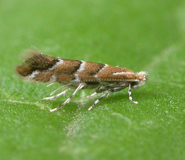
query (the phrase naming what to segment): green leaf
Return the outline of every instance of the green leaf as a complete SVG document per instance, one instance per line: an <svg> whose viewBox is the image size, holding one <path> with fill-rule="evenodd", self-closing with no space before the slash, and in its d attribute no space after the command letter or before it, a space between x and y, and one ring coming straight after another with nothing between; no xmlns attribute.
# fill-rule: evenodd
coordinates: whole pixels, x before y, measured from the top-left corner
<svg viewBox="0 0 185 160"><path fill-rule="evenodd" d="M112 159L139 159L143 160L154 159L168 160L185 159L185 96L184 92L185 88L185 44L185 2L178 0L155 0L151 1L137 0L114 1L104 0L83 0L43 1L35 0L29 1L13 0L0 2L0 82L0 159L11 159L15 160L32 159L73 159L77 160ZM91 91L82 91L68 104L62 109L54 113L50 113L49 109L59 106L71 93L52 101L43 101L42 98L47 96L60 85L57 85L47 88L47 84L35 83L29 83L20 79L15 73L15 66L20 63L20 55L26 49L32 48L34 45L46 54L63 58L83 60L104 63L115 66L126 67L136 72L144 70L148 73L149 79L146 85L132 92L133 99L139 102L138 106L131 103L128 98L127 89L110 95L102 100L91 112L87 111L88 107L97 99L86 100Z"/></svg>

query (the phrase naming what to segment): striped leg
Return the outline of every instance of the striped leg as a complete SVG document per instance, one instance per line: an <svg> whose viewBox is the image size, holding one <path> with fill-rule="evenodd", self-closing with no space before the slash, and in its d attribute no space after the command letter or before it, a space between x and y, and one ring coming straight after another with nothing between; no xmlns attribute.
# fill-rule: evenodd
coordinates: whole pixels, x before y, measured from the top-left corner
<svg viewBox="0 0 185 160"><path fill-rule="evenodd" d="M54 96L43 98L43 100L52 100L57 98L67 93L71 88L68 88L68 89Z"/></svg>
<svg viewBox="0 0 185 160"><path fill-rule="evenodd" d="M72 99L78 91L82 89L85 85L86 84L80 83L78 87L76 89L71 96L72 97L70 97L62 104L58 107L50 110L50 112L54 112L58 110L64 106L72 100Z"/></svg>
<svg viewBox="0 0 185 160"><path fill-rule="evenodd" d="M133 101L133 99L131 93L131 83L129 83L129 91L128 89L129 99L130 101L135 104L139 104L138 103L137 101Z"/></svg>
<svg viewBox="0 0 185 160"><path fill-rule="evenodd" d="M91 107L89 107L88 111L89 111L98 103L99 103L100 100L104 98L104 97L110 93L110 91L106 91L99 99L97 99Z"/></svg>

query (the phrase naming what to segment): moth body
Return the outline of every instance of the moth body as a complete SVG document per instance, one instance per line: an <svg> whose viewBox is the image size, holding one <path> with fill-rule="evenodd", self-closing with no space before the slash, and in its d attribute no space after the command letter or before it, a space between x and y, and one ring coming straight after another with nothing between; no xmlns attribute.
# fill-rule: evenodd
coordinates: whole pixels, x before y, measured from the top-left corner
<svg viewBox="0 0 185 160"><path fill-rule="evenodd" d="M71 89L75 89L72 95L60 106L49 111L53 112L61 108L71 100L79 90L84 89L94 89L95 93L90 96L91 97L98 93L103 93L103 95L98 99L93 104L89 109L90 110L103 98L111 92L116 92L121 90L129 86L128 94L129 92L129 98L133 103L137 104L138 102L133 101L131 94L131 89L133 89L143 85L147 79L147 74L144 72L135 73L131 70L124 68L116 67L105 64L89 62L82 61L57 58L50 56L45 55L37 52L30 51L26 54L28 54L28 58L24 60L23 64L16 67L16 71L20 76L33 81L47 83L45 82L54 83L59 83L64 87L60 87L60 89L67 87L67 89L56 95L49 97L43 99L48 100L57 98L66 93Z"/></svg>

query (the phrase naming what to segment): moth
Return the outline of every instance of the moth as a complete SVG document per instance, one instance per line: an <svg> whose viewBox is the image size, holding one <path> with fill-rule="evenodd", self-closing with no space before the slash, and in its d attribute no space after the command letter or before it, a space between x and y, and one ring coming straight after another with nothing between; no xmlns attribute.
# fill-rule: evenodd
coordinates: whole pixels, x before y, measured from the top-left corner
<svg viewBox="0 0 185 160"><path fill-rule="evenodd" d="M143 71L135 73L131 70L124 68L116 67L105 64L89 62L84 61L56 58L52 56L48 56L44 54L37 51L27 51L27 58L24 60L22 65L16 66L16 70L17 74L26 79L31 80L37 82L42 82L44 83L48 82L52 84L57 83L61 84L61 87L51 93L49 97L44 98L44 100L52 100L61 96L65 94L72 89L75 89L71 96L64 101L61 105L56 108L50 110L51 113L58 110L64 106L71 101L74 96L82 89L93 89L96 91L88 97L91 98L98 94L102 93L100 97L89 107L89 111L102 99L110 93L119 91L124 89L128 87L129 100L135 104L138 104L138 102L133 100L131 93L131 90L144 85L147 78L147 73ZM57 94L54 94L60 90L62 90L61 92ZM68 88L65 90L61 89Z"/></svg>

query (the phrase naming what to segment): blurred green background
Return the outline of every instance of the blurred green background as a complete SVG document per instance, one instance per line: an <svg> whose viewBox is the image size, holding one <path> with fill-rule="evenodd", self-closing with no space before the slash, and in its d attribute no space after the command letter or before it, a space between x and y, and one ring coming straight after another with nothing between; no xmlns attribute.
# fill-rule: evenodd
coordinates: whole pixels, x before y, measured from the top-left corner
<svg viewBox="0 0 185 160"><path fill-rule="evenodd" d="M185 39L185 2L181 0L155 0L151 1L139 0L116 0L112 1L108 0L34 0L30 1L18 0L0 0L0 116L0 159L11 159L15 160L32 159L72 159L76 160L113 159L129 159L154 160L158 159L179 160L185 159L185 104L185 84L185 49L184 45ZM149 79L145 86L132 92L134 100L138 101L139 105L132 104L128 99L127 90L112 94L103 100L90 112L86 110L96 99L86 100L86 96L91 93L88 91L82 91L74 98L72 102L56 113L49 113L49 109L60 105L70 94L53 101L42 101L42 97L47 97L52 90L56 89L59 85L46 88L47 84L27 83L16 76L14 67L21 63L20 56L23 50L36 47L46 54L64 58L106 63L115 66L126 67L136 72L144 70L149 73Z"/></svg>

